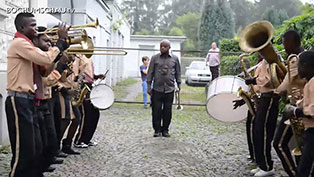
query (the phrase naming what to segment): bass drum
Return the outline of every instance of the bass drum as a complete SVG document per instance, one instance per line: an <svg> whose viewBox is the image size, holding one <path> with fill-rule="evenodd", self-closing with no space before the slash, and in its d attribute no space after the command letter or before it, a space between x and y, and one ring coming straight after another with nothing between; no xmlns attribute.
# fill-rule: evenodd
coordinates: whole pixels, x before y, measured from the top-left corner
<svg viewBox="0 0 314 177"><path fill-rule="evenodd" d="M206 105L207 113L212 117L217 120L224 122L234 122L241 121L247 117L248 108L246 104L233 110L233 100L239 99L237 96L237 92L240 86L244 91L249 91L249 87L245 83L243 79L236 76L221 76L212 81L208 88L207 95L207 101Z"/></svg>
<svg viewBox="0 0 314 177"><path fill-rule="evenodd" d="M109 108L113 105L114 101L114 93L111 87L105 84L99 84L92 88L90 95L90 99L93 105L98 108L102 110L108 109Z"/></svg>

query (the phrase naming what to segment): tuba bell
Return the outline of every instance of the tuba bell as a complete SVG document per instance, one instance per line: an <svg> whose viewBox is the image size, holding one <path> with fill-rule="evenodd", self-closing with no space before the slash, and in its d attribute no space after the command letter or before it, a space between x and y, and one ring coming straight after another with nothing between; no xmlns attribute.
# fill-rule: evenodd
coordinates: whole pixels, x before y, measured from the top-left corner
<svg viewBox="0 0 314 177"><path fill-rule="evenodd" d="M281 57L277 54L272 45L271 41L274 35L274 31L273 27L271 23L267 21L259 21L251 24L246 27L243 31L240 37L240 46L243 51L251 53L254 52L259 52L259 53L270 65L271 81L274 88L278 87L287 73L287 69L281 61Z"/></svg>

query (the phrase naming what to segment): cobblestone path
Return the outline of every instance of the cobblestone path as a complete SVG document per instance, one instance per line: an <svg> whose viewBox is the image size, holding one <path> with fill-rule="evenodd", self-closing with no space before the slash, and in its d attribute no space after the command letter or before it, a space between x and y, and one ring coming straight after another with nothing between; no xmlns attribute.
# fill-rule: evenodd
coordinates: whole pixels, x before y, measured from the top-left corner
<svg viewBox="0 0 314 177"><path fill-rule="evenodd" d="M162 137L152 138L153 132L151 126L151 109L145 109L140 105L115 104L108 110L101 112L101 118L94 139L98 142L97 146L86 149L79 149L82 155L74 156L69 156L62 165L58 165L54 173L45 173L45 176L52 177L128 177L143 177L147 176L152 177L162 177L173 176L178 177L185 176L232 177L249 176L250 167L246 158L247 154L248 156L245 132L245 122L235 123L222 123L209 118L204 108L198 107L190 107L186 106L180 111L173 109L173 118L170 129L171 138L166 138ZM8 176L10 153L6 154L0 153L0 176ZM281 165L276 155L274 155L276 174L278 177L284 175Z"/></svg>

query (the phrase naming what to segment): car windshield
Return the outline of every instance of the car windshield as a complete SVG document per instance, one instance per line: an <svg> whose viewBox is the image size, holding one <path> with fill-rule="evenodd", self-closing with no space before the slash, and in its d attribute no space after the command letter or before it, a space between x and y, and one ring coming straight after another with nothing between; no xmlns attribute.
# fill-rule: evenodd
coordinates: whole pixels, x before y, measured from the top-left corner
<svg viewBox="0 0 314 177"><path fill-rule="evenodd" d="M190 68L190 69L201 70L205 70L209 67L206 67L205 62L201 63L202 62L198 62L196 63L191 63Z"/></svg>

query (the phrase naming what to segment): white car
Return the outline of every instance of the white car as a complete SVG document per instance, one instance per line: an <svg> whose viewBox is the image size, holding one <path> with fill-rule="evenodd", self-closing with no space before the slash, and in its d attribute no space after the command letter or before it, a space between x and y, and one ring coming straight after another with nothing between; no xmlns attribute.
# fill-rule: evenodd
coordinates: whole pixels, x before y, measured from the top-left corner
<svg viewBox="0 0 314 177"><path fill-rule="evenodd" d="M212 79L212 75L209 68L204 61L192 61L188 68L187 66L186 68L185 77L185 81L187 85L204 85L208 84L211 80Z"/></svg>

